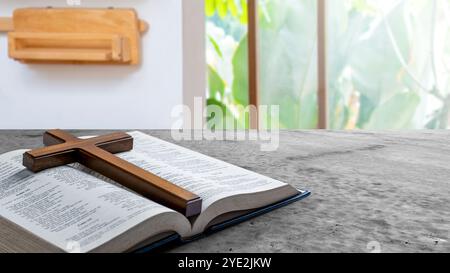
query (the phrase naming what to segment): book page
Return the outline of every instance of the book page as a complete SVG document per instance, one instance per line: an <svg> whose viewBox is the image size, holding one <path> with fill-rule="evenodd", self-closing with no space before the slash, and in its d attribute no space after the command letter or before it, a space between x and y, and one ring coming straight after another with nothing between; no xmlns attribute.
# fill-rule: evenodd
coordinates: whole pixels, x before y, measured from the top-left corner
<svg viewBox="0 0 450 273"><path fill-rule="evenodd" d="M78 169L74 165L55 168L36 174L31 173L22 166L22 156L25 150L5 154L0 156L0 215L52 244L67 252L88 252L103 244L148 219L157 215L171 210L128 191L113 185Z"/></svg>
<svg viewBox="0 0 450 273"><path fill-rule="evenodd" d="M135 146L132 152L124 153L120 155L124 159L133 163L173 183L194 193L203 198L203 206L202 211L205 211L210 205L219 200L228 197L243 194L247 194L266 191L276 189L287 185L287 184L255 173L207 156L147 135L140 132L131 132L135 142Z"/></svg>

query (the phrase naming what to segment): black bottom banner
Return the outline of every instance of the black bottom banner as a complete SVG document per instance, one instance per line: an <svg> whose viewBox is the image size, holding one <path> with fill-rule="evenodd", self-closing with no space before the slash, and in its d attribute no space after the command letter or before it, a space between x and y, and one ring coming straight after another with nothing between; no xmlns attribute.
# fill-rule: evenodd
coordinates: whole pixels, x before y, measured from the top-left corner
<svg viewBox="0 0 450 273"><path fill-rule="evenodd" d="M45 272L57 269L60 271L62 265L64 269L76 270L94 272L103 272L110 269L117 272L161 272L165 273L180 272L299 272L313 270L313 272L330 269L334 271L341 269L346 271L353 270L360 272L377 270L386 271L386 265L390 269L398 268L403 270L412 269L425 264L430 271L436 266L446 265L445 260L445 255L425 255L359 254L87 254L61 254L55 255L39 254L11 255L0 255L0 262L5 269L9 263L16 268L22 269L27 266L31 266L30 272L40 270ZM432 258L433 262L421 260L425 257Z"/></svg>

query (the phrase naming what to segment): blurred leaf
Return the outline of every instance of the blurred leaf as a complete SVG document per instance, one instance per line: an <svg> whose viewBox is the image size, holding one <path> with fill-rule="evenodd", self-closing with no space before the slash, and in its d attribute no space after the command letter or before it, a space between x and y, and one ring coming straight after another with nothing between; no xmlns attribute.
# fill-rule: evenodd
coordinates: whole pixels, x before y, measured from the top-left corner
<svg viewBox="0 0 450 273"><path fill-rule="evenodd" d="M238 125L236 118L232 115L232 111L222 102L215 99L211 98L207 100L207 119L208 127L213 130L233 130L237 127L239 129Z"/></svg>
<svg viewBox="0 0 450 273"><path fill-rule="evenodd" d="M205 0L205 10L206 16L210 17L214 15L216 10L215 7L215 0Z"/></svg>
<svg viewBox="0 0 450 273"><path fill-rule="evenodd" d="M432 118L426 125L425 128L428 129L435 130L433 129L438 129L439 127L439 118L437 117Z"/></svg>
<svg viewBox="0 0 450 273"><path fill-rule="evenodd" d="M376 106L386 98L390 97L398 90L403 90L403 84L399 81L398 74L402 67L392 46L383 21L375 21L371 30L363 37L358 37L357 44L353 47L349 62L352 68L353 74L353 79L356 89L372 101ZM410 45L409 40L408 33L403 20L403 5L399 5L393 11L386 15L389 22L392 27L401 52L409 52Z"/></svg>
<svg viewBox="0 0 450 273"><path fill-rule="evenodd" d="M261 104L266 105L280 105L280 123L282 128L293 129L309 129L317 127L317 80L316 29L310 26L316 24L316 0L286 0L282 1L267 1L267 9L269 13L270 21L261 17L260 38L262 42L260 46L260 68Z"/></svg>
<svg viewBox="0 0 450 273"><path fill-rule="evenodd" d="M247 0L241 0L241 13L239 17L240 17L239 19L242 24L248 24L248 9Z"/></svg>
<svg viewBox="0 0 450 273"><path fill-rule="evenodd" d="M292 128L296 129L300 128L301 129L313 129L317 127L318 121L318 109L317 94L314 92L306 92L302 95L302 99L300 101L298 122L295 126L285 127L287 129L292 129Z"/></svg>
<svg viewBox="0 0 450 273"><path fill-rule="evenodd" d="M248 20L247 19L247 0L206 0L205 5L206 17L212 17L217 14L221 19L225 19L228 15L232 17L230 18L236 19L242 24L247 24ZM260 2L260 6L264 11L265 7L265 1Z"/></svg>
<svg viewBox="0 0 450 273"><path fill-rule="evenodd" d="M248 93L248 47L248 40L247 35L241 40L235 53L232 61L233 71L234 78L232 86L232 92L234 100L237 104L244 106L248 106L249 102Z"/></svg>
<svg viewBox="0 0 450 273"><path fill-rule="evenodd" d="M232 17L237 18L239 15L238 7L237 6L235 0L228 0L227 3L228 9Z"/></svg>
<svg viewBox="0 0 450 273"><path fill-rule="evenodd" d="M216 4L216 9L219 16L219 17L223 19L224 18L227 16L228 12L227 0L215 0Z"/></svg>
<svg viewBox="0 0 450 273"><path fill-rule="evenodd" d="M225 125L224 116L226 114L227 110L226 106L221 102L220 101L213 98L209 98L207 101L207 119L208 127L213 130L220 130L224 129ZM219 109L221 111L217 112L215 108Z"/></svg>
<svg viewBox="0 0 450 273"><path fill-rule="evenodd" d="M406 61L408 68L425 87L431 87L435 85L430 64L431 6L432 1L422 0L383 4L367 0L347 0L343 5L341 1L328 1L330 11L328 40L329 46L328 74L330 87L330 119L332 129L344 129L348 126L369 129L376 128L383 129L416 127L425 125L429 128L439 126L439 118L432 114L442 112L441 102L434 97L432 102L426 92L421 90L399 61L399 57L395 51L380 13L379 7L396 6L386 13L387 18L402 58ZM317 101L316 0L260 0L260 20L261 58L260 62L261 96L262 103L268 105L280 105L280 115L282 127L291 129L306 128L315 128L317 123ZM207 14L217 27L221 27L229 38L240 41L232 57L232 76L228 69L219 69L226 76L220 77L216 71L210 75L215 79L211 81L215 86L210 86L225 107L231 108L238 118L240 125L245 124L245 119L233 107L238 104L248 106L248 70L247 37L241 38L247 23L247 0L207 0ZM445 38L437 38L438 43L445 41L443 45L437 44L436 48L441 51L436 56L439 61L442 86L448 82L448 75L444 73L450 69L450 40ZM219 42L210 39L210 45L221 58L229 58L230 48L222 47L224 39ZM449 19L446 24L438 24L437 34L444 37L448 30ZM423 114L422 118L416 114L416 110L424 111L431 103L435 109ZM222 87L231 86L231 92L220 91ZM439 10L439 18L444 17L445 13ZM438 90L446 95L450 90ZM223 79L228 79L229 83L225 83ZM442 3L438 6L443 9Z"/></svg>
<svg viewBox="0 0 450 273"><path fill-rule="evenodd" d="M215 69L208 65L208 76L209 94L209 98L214 99L220 99L224 97L225 89L225 83L223 80L216 71Z"/></svg>
<svg viewBox="0 0 450 273"><path fill-rule="evenodd" d="M404 93L398 93L384 103L377 107L373 114L369 123L365 128L366 129L378 130L385 129L397 129L410 128L412 119L415 115L416 109L420 102L420 97L416 93L410 92L406 92Z"/></svg>
<svg viewBox="0 0 450 273"><path fill-rule="evenodd" d="M349 110L342 91L331 88L329 89L330 95L330 101L329 105L330 109L330 129L336 129L338 130L346 127L349 119Z"/></svg>
<svg viewBox="0 0 450 273"><path fill-rule="evenodd" d="M360 114L357 123L357 127L363 129L361 128L365 128L366 125L369 121L371 117L373 112L376 108L377 107L372 100L363 94L360 98Z"/></svg>
<svg viewBox="0 0 450 273"><path fill-rule="evenodd" d="M215 51L220 58L223 58L223 54L218 44L212 36L208 35L208 38L211 44L212 44Z"/></svg>
<svg viewBox="0 0 450 273"><path fill-rule="evenodd" d="M227 107L223 103L218 100L213 98L209 98L207 101L207 106L213 106L211 105L219 106L222 111L223 111L223 113L227 112ZM208 115L209 118L212 116Z"/></svg>

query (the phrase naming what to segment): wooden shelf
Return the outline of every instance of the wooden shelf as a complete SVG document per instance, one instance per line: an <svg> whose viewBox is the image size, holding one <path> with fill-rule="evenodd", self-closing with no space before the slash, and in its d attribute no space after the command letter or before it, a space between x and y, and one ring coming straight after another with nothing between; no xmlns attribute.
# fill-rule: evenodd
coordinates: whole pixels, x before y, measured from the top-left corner
<svg viewBox="0 0 450 273"><path fill-rule="evenodd" d="M89 9L67 8L58 9L52 8L27 8L15 10L12 19L6 18L0 18L0 31L9 31L8 36L9 54L10 58L27 63L72 63L89 64L93 63L114 64L130 64L134 65L140 63L140 42L141 34L148 30L148 24L144 21L139 19L134 9Z"/></svg>
<svg viewBox="0 0 450 273"><path fill-rule="evenodd" d="M128 63L131 61L129 52L130 48L128 39L119 35L107 34L86 34L78 33L74 34L68 33L28 33L12 32L8 34L9 40L9 56L14 59L24 61L86 62L107 62Z"/></svg>

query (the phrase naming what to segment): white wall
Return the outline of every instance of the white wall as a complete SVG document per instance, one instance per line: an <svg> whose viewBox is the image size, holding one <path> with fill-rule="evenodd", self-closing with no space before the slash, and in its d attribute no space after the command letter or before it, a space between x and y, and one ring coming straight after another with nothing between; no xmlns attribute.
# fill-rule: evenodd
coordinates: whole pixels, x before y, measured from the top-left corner
<svg viewBox="0 0 450 273"><path fill-rule="evenodd" d="M137 67L129 66L45 65L25 65L7 58L7 40L5 34L0 34L0 129L39 129L43 128L104 129L166 129L171 127L172 121L170 114L173 107L183 103L183 47L182 0L82 0L82 7L132 7L136 9L140 17L150 23L151 29L143 36L143 64ZM66 6L66 0L1 0L0 5L0 16L11 16L13 9L21 7Z"/></svg>

